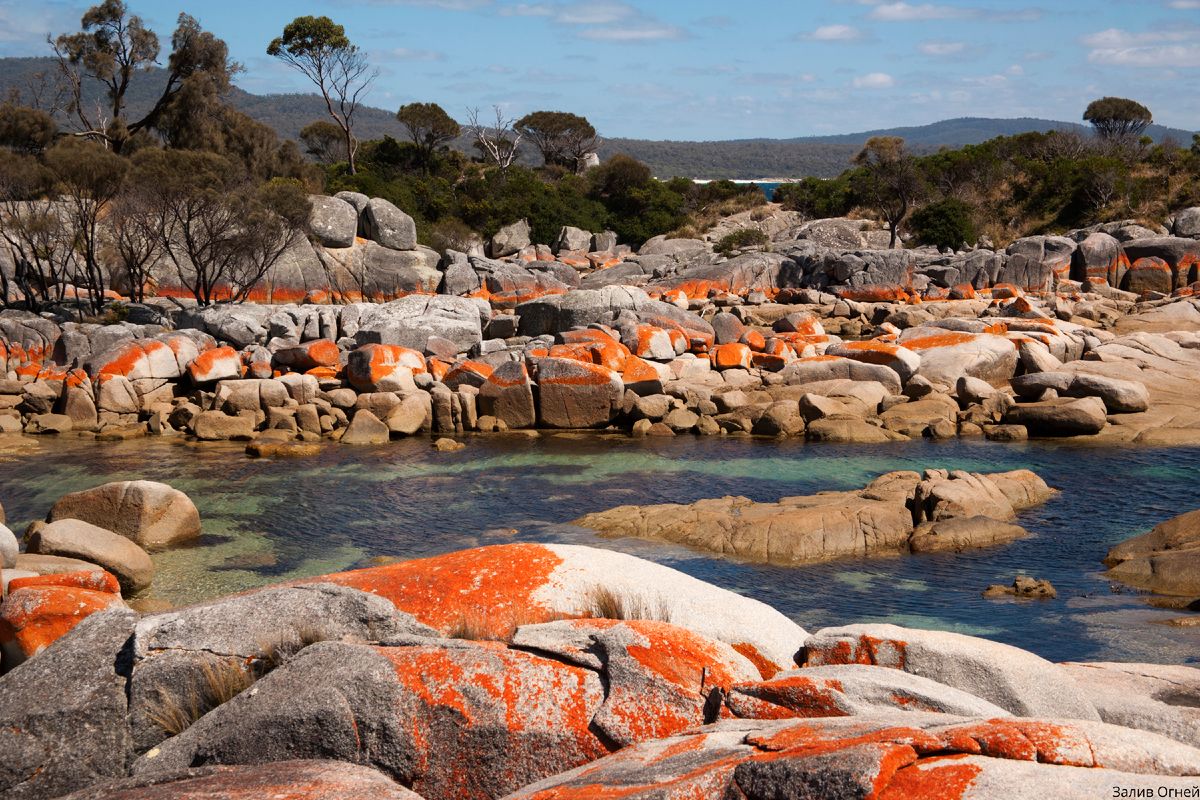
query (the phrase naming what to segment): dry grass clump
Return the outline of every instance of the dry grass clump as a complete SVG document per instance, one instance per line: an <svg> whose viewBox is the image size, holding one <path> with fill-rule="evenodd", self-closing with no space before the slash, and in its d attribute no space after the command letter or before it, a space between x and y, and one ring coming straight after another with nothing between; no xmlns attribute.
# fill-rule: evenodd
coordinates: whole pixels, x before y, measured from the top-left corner
<svg viewBox="0 0 1200 800"><path fill-rule="evenodd" d="M289 630L280 632L274 639L259 643L262 650L261 661L262 675L285 663L309 645L337 638L317 622L306 621Z"/></svg>
<svg viewBox="0 0 1200 800"><path fill-rule="evenodd" d="M581 615L561 612L534 607L514 606L508 618L503 625L498 626L486 618L475 615L460 614L459 618L446 634L448 638L476 641L490 641L511 642L517 629L524 626L541 624L568 619L577 619Z"/></svg>
<svg viewBox="0 0 1200 800"><path fill-rule="evenodd" d="M161 687L156 689L157 699L147 706L146 711L148 718L169 736L180 734L208 712L228 702L252 685L257 677L253 670L243 668L239 663L221 660L206 660L200 664L200 676L192 676L186 698L179 699Z"/></svg>
<svg viewBox="0 0 1200 800"><path fill-rule="evenodd" d="M605 619L620 620L646 620L670 623L672 615L669 600L659 595L653 602L643 597L630 597L620 594L605 586L596 586L589 593L588 598L591 604L588 616Z"/></svg>

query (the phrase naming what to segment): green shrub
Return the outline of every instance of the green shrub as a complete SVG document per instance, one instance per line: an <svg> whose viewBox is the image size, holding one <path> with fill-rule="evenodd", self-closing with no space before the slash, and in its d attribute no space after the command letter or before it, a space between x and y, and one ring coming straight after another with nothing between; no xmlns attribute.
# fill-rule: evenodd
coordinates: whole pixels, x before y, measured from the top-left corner
<svg viewBox="0 0 1200 800"><path fill-rule="evenodd" d="M957 248L964 242L972 245L976 243L977 237L971 218L972 208L968 203L953 197L948 197L928 205L913 213L911 220L912 228L923 243L935 245L939 248Z"/></svg>
<svg viewBox="0 0 1200 800"><path fill-rule="evenodd" d="M769 240L766 234L757 229L746 228L727 235L717 242L714 249L727 257L733 250L762 249L769 249Z"/></svg>

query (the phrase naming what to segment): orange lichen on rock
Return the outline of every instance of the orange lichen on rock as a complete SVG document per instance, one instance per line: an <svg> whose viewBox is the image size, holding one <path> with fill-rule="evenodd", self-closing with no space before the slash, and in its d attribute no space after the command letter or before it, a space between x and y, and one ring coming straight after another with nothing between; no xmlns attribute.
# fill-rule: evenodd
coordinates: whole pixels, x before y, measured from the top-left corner
<svg viewBox="0 0 1200 800"><path fill-rule="evenodd" d="M750 347L741 343L730 343L713 348L711 355L713 366L719 369L740 368L748 369L752 362L752 351Z"/></svg>
<svg viewBox="0 0 1200 800"><path fill-rule="evenodd" d="M918 351L941 347L952 347L968 343L975 340L976 334L964 332L930 328L929 333L913 337L905 340L903 346L909 350ZM843 346L866 344L862 342L850 342Z"/></svg>
<svg viewBox="0 0 1200 800"><path fill-rule="evenodd" d="M982 771L981 767L971 764L955 764L951 762L958 757L924 760L897 771L884 789L878 796L878 800L959 800L964 797L975 779Z"/></svg>
<svg viewBox="0 0 1200 800"><path fill-rule="evenodd" d="M908 301L909 295L904 288L897 286L863 286L861 287L830 287L830 291L840 298L860 302L883 302L904 303Z"/></svg>
<svg viewBox="0 0 1200 800"><path fill-rule="evenodd" d="M726 701L735 715L742 718L761 718L774 719L793 718L838 717L848 716L849 712L839 706L838 701L842 693L840 684L836 680L807 678L802 676L789 676L752 684L742 684L734 686Z"/></svg>
<svg viewBox="0 0 1200 800"><path fill-rule="evenodd" d="M114 607L125 607L119 594L69 586L35 586L12 591L0 606L0 644L8 645L14 642L26 656L35 655L72 629L90 614Z"/></svg>
<svg viewBox="0 0 1200 800"><path fill-rule="evenodd" d="M66 586L120 595L120 588L118 580L109 572L102 570L92 570L12 579L9 583L9 593L24 588L36 586Z"/></svg>
<svg viewBox="0 0 1200 800"><path fill-rule="evenodd" d="M907 643L901 640L881 639L864 634L853 644L847 640L840 640L819 649L809 648L807 652L807 659L804 666L813 666L861 664L903 669L906 662L906 653Z"/></svg>
<svg viewBox="0 0 1200 800"><path fill-rule="evenodd" d="M514 623L540 622L555 610L535 603L530 596L545 584L562 559L541 544L521 544L490 546L389 565L292 581L291 585L318 582L331 582L379 595L391 601L398 609L412 614L420 621L446 634L463 621L479 626L486 636L499 636L511 631Z"/></svg>

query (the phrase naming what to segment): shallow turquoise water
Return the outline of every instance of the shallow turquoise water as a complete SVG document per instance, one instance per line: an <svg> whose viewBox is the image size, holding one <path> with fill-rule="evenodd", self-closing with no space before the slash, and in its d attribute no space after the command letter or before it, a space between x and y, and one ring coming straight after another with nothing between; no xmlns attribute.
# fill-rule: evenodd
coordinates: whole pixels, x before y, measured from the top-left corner
<svg viewBox="0 0 1200 800"><path fill-rule="evenodd" d="M1114 593L1100 575L1107 547L1178 513L1200 508L1200 450L1181 448L1104 448L1047 442L1012 445L968 441L839 446L756 438L631 440L623 436L561 434L531 438L520 435L473 437L461 452L437 453L421 438L373 448L326 446L318 457L302 460L254 460L235 445L196 445L175 439L100 445L76 439L44 440L36 454L0 460L0 499L17 534L63 494L109 481L141 478L164 481L190 494L202 514L205 536L194 546L157 553L154 595L181 604L281 580L368 565L373 556L416 558L482 545L516 541L563 542L615 549L651 559L776 606L809 630L867 620L958 631L1014 644L1055 660L1200 661L1200 633L1151 623L1183 614L1149 608L1135 592ZM988 472L1032 468L1061 493L1017 520L1037 535L1005 546L963 553L845 560L797 568L745 563L672 546L629 539L604 539L567 523L585 513L623 504L682 502L734 494L762 501L825 490L857 488L886 471L932 467ZM1021 574L1050 579L1060 593L1058 601L985 600L979 594L989 583L1009 584Z"/></svg>

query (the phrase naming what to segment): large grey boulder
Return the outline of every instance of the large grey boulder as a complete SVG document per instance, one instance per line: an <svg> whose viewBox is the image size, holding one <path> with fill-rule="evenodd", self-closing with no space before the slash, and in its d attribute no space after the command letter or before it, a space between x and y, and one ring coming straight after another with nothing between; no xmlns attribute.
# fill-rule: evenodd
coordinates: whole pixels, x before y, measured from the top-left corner
<svg viewBox="0 0 1200 800"><path fill-rule="evenodd" d="M1113 288L1119 287L1127 266L1120 260L1123 252L1120 242L1110 235L1100 231L1096 231L1080 242L1072 255L1072 264L1070 272L1071 279L1079 281L1103 279Z"/></svg>
<svg viewBox="0 0 1200 800"><path fill-rule="evenodd" d="M214 766L183 770L166 776L156 774L99 783L87 789L72 793L62 800L178 800L254 800L260 798L310 798L314 800L421 800L420 796L369 767L338 761L313 759L284 761L252 766Z"/></svg>
<svg viewBox="0 0 1200 800"><path fill-rule="evenodd" d="M432 645L391 649L332 642L314 644L240 694L134 763L133 774L146 775L214 764L262 764L281 760L326 758L374 766L432 800L468 797L498 797L567 768L590 762L608 751L587 725L605 697L598 674L589 670L513 650L469 642L443 643L431 639Z"/></svg>
<svg viewBox="0 0 1200 800"><path fill-rule="evenodd" d="M1182 210L1177 213L1173 229L1174 235L1178 237L1184 237L1195 238L1200 237L1200 207L1191 207Z"/></svg>
<svg viewBox="0 0 1200 800"><path fill-rule="evenodd" d="M421 638L438 638L440 634L376 595L328 583L315 583L291 587L277 586L241 595L206 602L178 610L148 615L138 622L132 640L133 667L130 688L132 704L131 723L136 746L143 751L165 739L165 733L155 725L150 710L163 704L164 694L185 705L196 685L202 681L205 661L211 656L233 665L256 663L263 670L264 665L284 663L308 646L319 641L381 642L393 645Z"/></svg>
<svg viewBox="0 0 1200 800"><path fill-rule="evenodd" d="M0 796L14 800L39 800L58 797L101 780L123 777L133 748L128 725L127 682L130 664L127 643L139 615L122 609L93 613L35 657L0 678L0 774Z"/></svg>
<svg viewBox="0 0 1200 800"><path fill-rule="evenodd" d="M417 243L415 223L413 219L390 202L381 198L371 198L362 213L366 236L385 248L404 251L416 249Z"/></svg>
<svg viewBox="0 0 1200 800"><path fill-rule="evenodd" d="M562 251L588 251L592 238L592 233L581 229L569 226L563 226L560 231L552 249L556 254Z"/></svg>
<svg viewBox="0 0 1200 800"><path fill-rule="evenodd" d="M639 256L654 255L663 255L674 256L680 259L687 259L708 252L710 246L698 239L667 239L665 235L660 235L647 240L638 251Z"/></svg>
<svg viewBox="0 0 1200 800"><path fill-rule="evenodd" d="M32 531L26 538L26 548L28 553L76 558L96 564L116 576L125 595L135 593L152 585L153 565L147 552L125 537L83 521L74 519L61 519Z"/></svg>
<svg viewBox="0 0 1200 800"><path fill-rule="evenodd" d="M346 248L354 244L358 226L358 210L343 198L318 195L310 195L309 199L312 205L309 221L310 228L324 246L335 248Z"/></svg>
<svg viewBox="0 0 1200 800"><path fill-rule="evenodd" d="M836 380L847 380L859 382L876 382L883 385L889 395L900 395L903 387L898 372L884 365L866 363L846 358L834 360L800 360L788 365L779 373L786 385L793 386L802 386L807 384Z"/></svg>
<svg viewBox="0 0 1200 800"><path fill-rule="evenodd" d="M489 243L489 254L491 258L501 258L516 254L522 249L530 245L530 227L527 220L524 219L500 229L492 238Z"/></svg>
<svg viewBox="0 0 1200 800"><path fill-rule="evenodd" d="M570 429L602 427L612 422L621 411L625 387L620 374L600 366L563 358L539 358L536 364L539 389L538 402L538 419L541 424L549 427Z"/></svg>
<svg viewBox="0 0 1200 800"><path fill-rule="evenodd" d="M143 547L171 544L200 536L201 526L198 509L187 495L165 484L151 481L124 481L110 483L90 489L65 495L53 505L47 517L47 523L63 519L78 519L121 535Z"/></svg>
<svg viewBox="0 0 1200 800"><path fill-rule="evenodd" d="M430 337L438 337L451 341L464 353L482 339L481 308L474 300L443 295L431 296L413 295L366 309L354 338L359 346L372 343L397 345L424 352Z"/></svg>
<svg viewBox="0 0 1200 800"><path fill-rule="evenodd" d="M389 427L378 419L372 412L361 408L354 416L340 440L341 443L350 445L361 444L382 444L387 442L390 437Z"/></svg>
<svg viewBox="0 0 1200 800"><path fill-rule="evenodd" d="M1099 714L1069 676L1044 659L1016 647L951 632L909 629L887 624L858 624L819 630L806 644L807 666L865 663L896 669L922 676L981 698L1022 717L1050 717L1099 721Z"/></svg>
<svg viewBox="0 0 1200 800"><path fill-rule="evenodd" d="M441 257L434 251L416 246L406 249L390 249L374 242L368 242L364 249L364 271L361 290L364 296L386 300L412 293L437 293L443 279L443 273L436 268Z"/></svg>
<svg viewBox="0 0 1200 800"><path fill-rule="evenodd" d="M231 416L218 411L206 411L197 415L191 422L191 428L194 435L203 441L244 440L252 439L255 435L255 418L245 416Z"/></svg>

